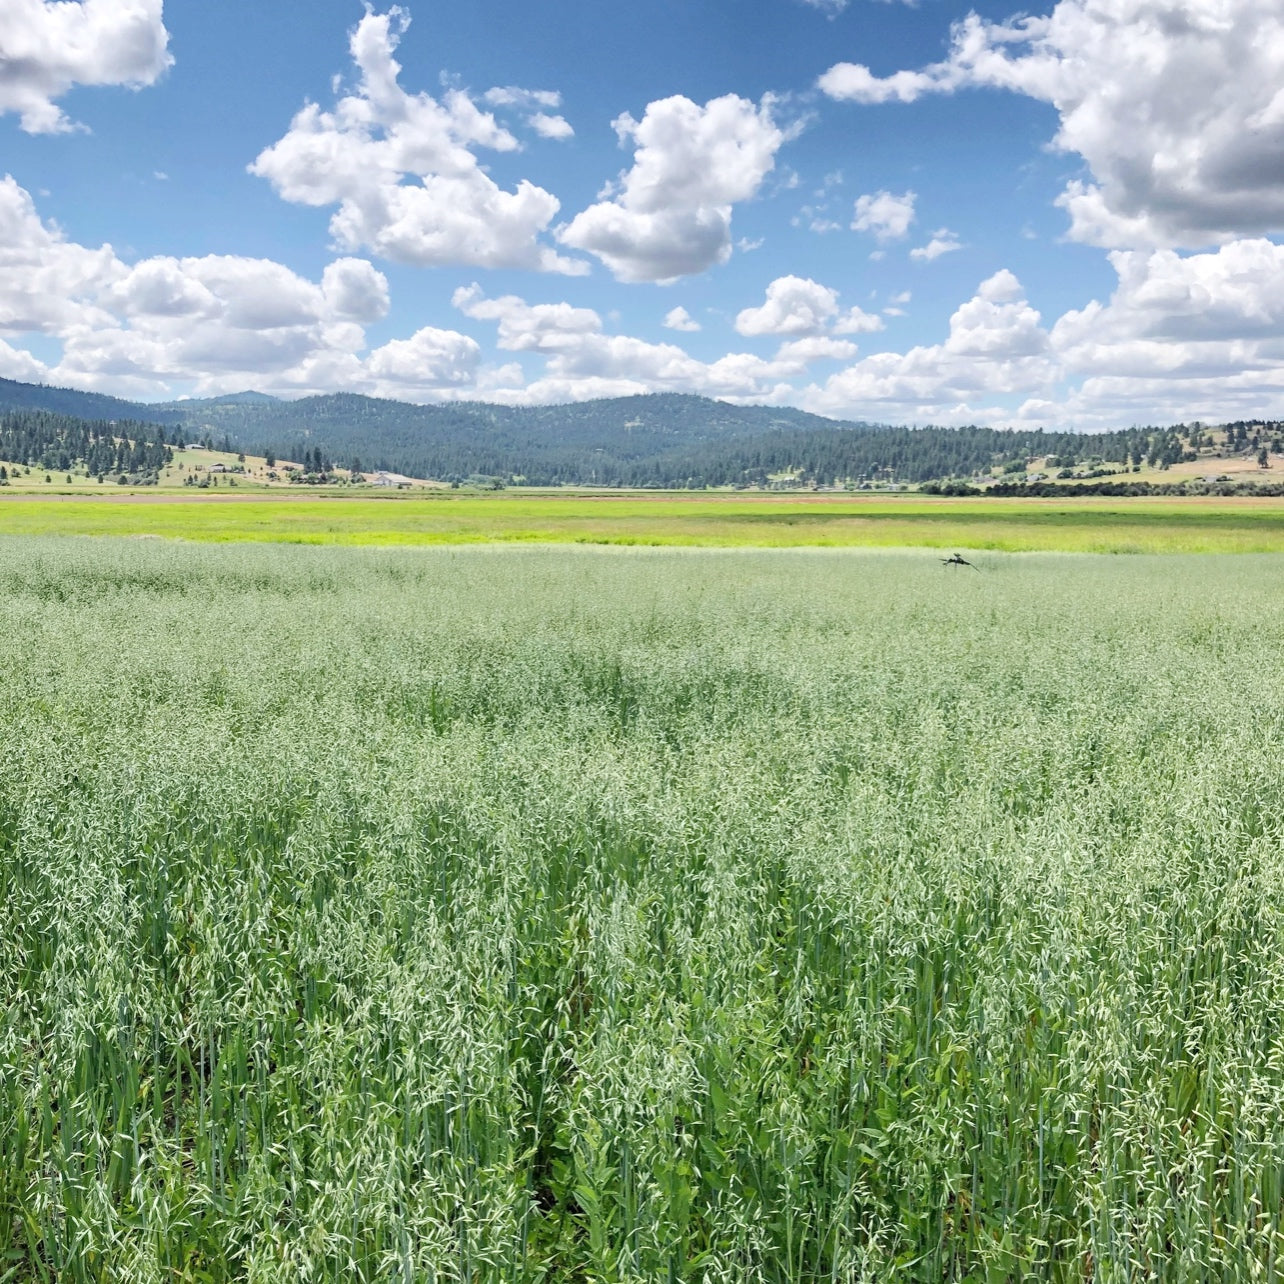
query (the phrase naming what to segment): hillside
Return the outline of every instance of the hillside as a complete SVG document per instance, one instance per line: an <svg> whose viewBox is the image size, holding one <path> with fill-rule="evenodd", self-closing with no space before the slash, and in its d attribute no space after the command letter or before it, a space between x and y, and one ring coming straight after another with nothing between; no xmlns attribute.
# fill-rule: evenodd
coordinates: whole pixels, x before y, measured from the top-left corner
<svg viewBox="0 0 1284 1284"><path fill-rule="evenodd" d="M176 403L172 407L201 439L296 456L317 448L338 462L360 461L366 468L385 468L422 477L464 477L476 474L523 478L535 484L645 484L645 480L668 478L673 469L649 466L668 457L724 447L728 443L772 432L785 434L820 430L852 432L868 425L842 424L796 410L737 406L689 395L661 394L546 407L507 407L478 403L420 406L350 394L335 394L287 402Z"/></svg>
<svg viewBox="0 0 1284 1284"><path fill-rule="evenodd" d="M1216 433L1198 424L1093 434L983 428L909 428L831 420L790 408L739 406L690 395L658 394L545 407L508 407L479 403L421 406L351 394L333 394L286 401L255 392L155 405L0 380L0 412L44 413L96 422L93 438L151 439L155 433L114 427L128 423L164 426L168 444L198 443L209 449L302 461L308 472L380 471L448 482L492 478L504 484L658 487L913 484L949 479L1040 481L1178 469L1193 477L1226 459L1252 462L1239 471L1266 479L1270 456L1284 453L1284 425L1269 421L1227 425ZM19 457L60 469L61 449L39 441ZM77 438L69 459L87 458Z"/></svg>
<svg viewBox="0 0 1284 1284"><path fill-rule="evenodd" d="M0 410L38 410L90 420L126 420L165 424L177 424L182 418L172 407L137 403L102 394L25 383L0 378Z"/></svg>
<svg viewBox="0 0 1284 1284"><path fill-rule="evenodd" d="M507 407L481 403L422 406L346 393L283 401L250 391L211 399L144 405L86 393L0 380L0 409L39 409L96 420L127 419L180 427L189 439L224 448L295 458L315 449L339 465L357 461L366 469L385 469L414 476L444 478L480 475L525 479L537 484L660 484L674 472L663 460L671 457L685 469L687 458L741 439L810 431L860 431L870 425L846 424L787 408L743 407L690 395L660 394L545 407Z"/></svg>

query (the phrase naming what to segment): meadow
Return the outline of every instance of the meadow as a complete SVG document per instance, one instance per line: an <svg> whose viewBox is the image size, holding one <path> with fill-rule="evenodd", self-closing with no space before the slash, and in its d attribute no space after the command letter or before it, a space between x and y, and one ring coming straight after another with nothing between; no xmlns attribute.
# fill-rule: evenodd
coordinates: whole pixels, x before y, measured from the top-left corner
<svg viewBox="0 0 1284 1284"><path fill-rule="evenodd" d="M1279 1280L1284 1269L1284 687L1284 557L989 555L983 571L943 568L930 551L490 547L349 549L18 537L0 545L0 1281L449 1281L504 1284Z"/></svg>
<svg viewBox="0 0 1284 1284"><path fill-rule="evenodd" d="M97 495L0 493L0 534L151 535L197 542L262 542L357 546L426 545L497 542L736 547L925 547L1001 551L1063 551L1093 553L1284 553L1284 500L1256 497L1004 499L949 498L912 494L677 492L470 492L315 494L146 489L137 493L101 486Z"/></svg>

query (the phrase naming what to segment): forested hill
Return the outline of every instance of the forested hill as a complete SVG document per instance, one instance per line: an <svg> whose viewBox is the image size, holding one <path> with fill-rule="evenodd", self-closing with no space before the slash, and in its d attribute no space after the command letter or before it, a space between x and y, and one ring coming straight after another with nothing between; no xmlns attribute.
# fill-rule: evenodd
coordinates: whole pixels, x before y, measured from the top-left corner
<svg viewBox="0 0 1284 1284"><path fill-rule="evenodd" d="M103 394L24 383L0 378L0 410L40 410L90 421L128 420L134 422L177 424L184 417L171 407L136 403Z"/></svg>
<svg viewBox="0 0 1284 1284"><path fill-rule="evenodd" d="M172 459L172 443L167 440L164 425L127 420L91 421L47 410L0 410L0 459L11 465L67 473L76 468L101 479L110 473L139 484L154 483L162 467Z"/></svg>
<svg viewBox="0 0 1284 1284"><path fill-rule="evenodd" d="M845 424L789 408L743 407L690 395L658 394L546 407L507 407L478 402L423 406L350 394L335 394L285 401L250 392L210 399L143 405L76 391L0 381L0 408L39 408L91 419L126 418L182 427L189 439L294 459L315 448L338 463L358 459L366 469L382 469L425 477L484 475L525 478L533 482L618 484L669 452L696 452L741 438L819 430L859 431L869 425Z"/></svg>
<svg viewBox="0 0 1284 1284"><path fill-rule="evenodd" d="M381 468L421 477L450 478L481 474L542 484L574 483L616 485L655 475L652 465L672 455L719 451L728 443L773 432L783 436L817 430L856 432L868 426L839 423L796 410L735 406L690 395L660 394L546 407L507 407L476 403L421 407L353 395L340 394L272 404L234 403L200 407L198 431L213 441L293 459L316 447L338 463L358 459L366 469Z"/></svg>
<svg viewBox="0 0 1284 1284"><path fill-rule="evenodd" d="M1175 462L1191 447L1198 428L1133 430L1095 435L966 427L910 429L831 420L792 409L734 405L683 394L658 394L546 407L507 407L478 403L419 406L348 393L284 401L251 391L213 399L143 405L85 393L0 381L0 407L40 408L96 420L145 421L166 426L170 442L182 437L229 449L299 460L316 452L337 464L445 480L484 476L543 485L569 484L645 486L760 485L784 474L801 484L876 480L914 483L1022 468L1030 458L1062 469L1085 463Z"/></svg>
<svg viewBox="0 0 1284 1284"><path fill-rule="evenodd" d="M818 430L807 429L790 433L775 431L720 443L671 451L654 459L619 465L615 471L618 485L764 485L774 476L788 473L796 484L840 484L852 481L892 481L913 483L986 474L1010 466L1017 471L1030 459L1044 460L1050 468L1069 468L1086 463L1175 462L1184 456L1183 436L1171 429L1141 429L1099 434L1050 433L1039 430L1017 431L975 427L915 429L872 425L861 430L835 425Z"/></svg>

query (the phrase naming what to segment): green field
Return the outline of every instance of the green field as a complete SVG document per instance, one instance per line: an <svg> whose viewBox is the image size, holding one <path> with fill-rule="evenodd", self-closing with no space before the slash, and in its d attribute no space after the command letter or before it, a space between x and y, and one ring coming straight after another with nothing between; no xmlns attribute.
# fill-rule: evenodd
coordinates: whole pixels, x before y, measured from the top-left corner
<svg viewBox="0 0 1284 1284"><path fill-rule="evenodd" d="M0 534L151 535L195 541L253 541L353 545L422 545L480 542L559 542L637 545L930 547L1004 551L1145 552L1284 552L1284 500L1250 498L1009 500L944 498L909 495L634 494L530 493L351 496L224 496L156 490L99 497L0 495Z"/></svg>
<svg viewBox="0 0 1284 1284"><path fill-rule="evenodd" d="M983 574L942 570L926 552L489 547L359 550L8 538L0 555L0 1279L66 1281L689 1282L1279 1280L1284 1262L1284 715L1284 558L991 556Z"/></svg>

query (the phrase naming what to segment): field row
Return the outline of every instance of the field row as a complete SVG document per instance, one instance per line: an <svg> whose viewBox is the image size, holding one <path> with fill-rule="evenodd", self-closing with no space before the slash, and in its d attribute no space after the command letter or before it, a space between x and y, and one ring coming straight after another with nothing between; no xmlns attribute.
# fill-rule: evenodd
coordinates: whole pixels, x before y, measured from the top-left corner
<svg viewBox="0 0 1284 1284"><path fill-rule="evenodd" d="M1103 553L1284 552L1284 500L1251 498L1014 500L889 496L674 495L502 494L391 495L384 497L218 496L151 491L94 497L0 496L0 534L146 535L206 542L244 541L350 545L421 545L485 542L594 543L619 545L905 547L1007 551L1059 551Z"/></svg>

